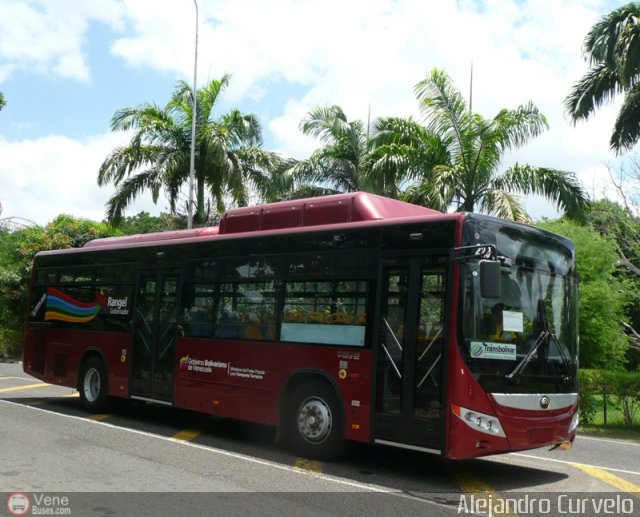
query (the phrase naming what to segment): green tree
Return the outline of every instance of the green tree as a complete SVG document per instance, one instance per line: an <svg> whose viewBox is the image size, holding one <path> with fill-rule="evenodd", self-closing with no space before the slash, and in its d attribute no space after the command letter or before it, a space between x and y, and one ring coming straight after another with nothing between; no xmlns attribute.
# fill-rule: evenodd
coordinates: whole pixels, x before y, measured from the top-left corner
<svg viewBox="0 0 640 517"><path fill-rule="evenodd" d="M304 134L318 139L323 145L312 153L308 159L295 162L284 173L289 182L282 182L283 191L288 191L287 197L300 197L324 195L346 192L365 191L393 198L401 197L403 189L411 178L410 170L404 167L395 160L392 151L396 149L396 143L383 139L390 133L388 129L396 119L382 118L374 120L371 124L358 120L349 121L343 109L335 104L330 106L319 106L310 111L300 123L300 129ZM423 146L424 142L415 142L416 154L429 154L432 148Z"/></svg>
<svg viewBox="0 0 640 517"><path fill-rule="evenodd" d="M21 349L28 298L28 289L33 260L37 252L47 250L82 246L90 239L112 236L114 230L106 224L65 215L61 215L45 227L33 226L10 232L6 230L0 232L0 347L7 350L15 356Z"/></svg>
<svg viewBox="0 0 640 517"><path fill-rule="evenodd" d="M629 209L609 200L603 199L590 203L587 214L587 223L602 235L614 240L618 247L618 260L629 272L640 280L640 219Z"/></svg>
<svg viewBox="0 0 640 517"><path fill-rule="evenodd" d="M0 92L0 111L6 104L6 100L2 92Z"/></svg>
<svg viewBox="0 0 640 517"><path fill-rule="evenodd" d="M326 195L345 192L365 191L384 194L368 173L369 155L372 149L367 126L360 120L349 121L343 109L337 105L330 106L318 106L311 110L300 123L300 128L303 134L317 138L323 145L312 153L309 158L295 163L286 172L290 180L289 184L284 186L290 190L286 197L301 197Z"/></svg>
<svg viewBox="0 0 640 517"><path fill-rule="evenodd" d="M416 85L415 91L425 123L424 127L411 120L391 119L376 137L377 142L389 145L387 160L403 168L402 175L421 176L419 181L409 189L405 199L445 211L452 206L459 211L480 211L527 223L529 219L517 194L526 195L539 194L556 203L567 217L581 218L586 202L586 195L573 173L518 163L500 173L497 172L503 154L508 150L519 148L547 128L546 117L530 102L513 109L503 109L491 120L470 111L468 104L444 71L435 68L425 79ZM420 145L429 151L417 152Z"/></svg>
<svg viewBox="0 0 640 517"><path fill-rule="evenodd" d="M624 207L614 202L604 199L590 204L587 216L587 223L601 235L615 241L617 248L617 262L624 268L620 273L634 286L632 298L623 323L630 341L630 346L628 354L628 365L632 370L640 366L640 220L633 212L631 208Z"/></svg>
<svg viewBox="0 0 640 517"><path fill-rule="evenodd" d="M576 247L577 265L580 278L579 324L580 338L580 366L587 368L622 369L626 360L626 353L629 345L623 322L626 317L626 310L633 295L633 285L619 275L617 263L617 246L613 240L603 237L595 230L587 226L581 226L565 220L541 222L538 226L569 238L573 241Z"/></svg>
<svg viewBox="0 0 640 517"><path fill-rule="evenodd" d="M123 218L121 222L118 226L118 230L125 235L141 234L168 231L180 229L185 226L174 217L169 214L164 213L157 216L151 216L148 212L142 211L135 215Z"/></svg>
<svg viewBox="0 0 640 517"><path fill-rule="evenodd" d="M150 190L156 203L161 191L165 192L170 204L171 213L176 213L181 189L189 181L192 119L194 94L189 84L179 81L170 101L163 109L150 103L117 111L111 121L111 130L116 131L134 130L134 134L128 145L116 148L103 163L98 173L98 184L102 186L112 182L118 189L108 202L107 217L111 223L119 223L127 206L143 191ZM215 119L214 110L219 96L229 84L229 76L225 75L219 80L213 80L197 91L196 116L195 177L196 207L195 224L203 224L206 220L206 199L207 193L219 212L224 210L224 200L228 197L242 206L247 203L249 185L260 191L269 189L269 170L279 158L275 155L259 149L262 142L261 127L257 117L233 109Z"/></svg>
<svg viewBox="0 0 640 517"><path fill-rule="evenodd" d="M580 120L586 120L603 104L610 101L618 94L622 94L624 98L616 119L610 140L610 147L618 153L631 149L640 137L640 3L632 2L614 10L600 19L590 30L583 43L583 53L590 67L581 79L574 84L564 102L566 111L574 123Z"/></svg>
<svg viewBox="0 0 640 517"><path fill-rule="evenodd" d="M362 175L362 164L368 151L368 137L365 125L359 120L349 122L342 108L336 105L330 106L319 106L310 111L300 124L301 131L306 135L315 137L325 145L313 152L309 159L298 162L291 172L306 186L305 190L309 192L315 187L317 195L368 190Z"/></svg>

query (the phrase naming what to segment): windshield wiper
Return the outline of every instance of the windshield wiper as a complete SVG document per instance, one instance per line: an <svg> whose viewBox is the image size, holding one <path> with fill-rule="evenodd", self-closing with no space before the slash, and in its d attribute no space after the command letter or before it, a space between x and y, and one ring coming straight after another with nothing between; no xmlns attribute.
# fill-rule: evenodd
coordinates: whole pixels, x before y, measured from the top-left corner
<svg viewBox="0 0 640 517"><path fill-rule="evenodd" d="M508 374L505 376L508 380L512 380L520 375L524 369L530 361L532 356L536 353L538 349L543 343L548 342L550 334L547 330L542 330L536 341L529 351L516 367Z"/></svg>
<svg viewBox="0 0 640 517"><path fill-rule="evenodd" d="M566 375L562 375L562 380L564 384L568 384L571 381L575 380L575 377L573 373L570 359L568 358L564 348L553 333L549 332L549 340L554 342L561 358L564 367L566 371Z"/></svg>
<svg viewBox="0 0 640 517"><path fill-rule="evenodd" d="M525 356L511 372L505 376L509 380L513 380L518 378L529 363L531 359L543 343L546 343L549 351L551 340L555 343L560 355L567 374L562 377L563 382L566 384L574 378L571 369L570 362L555 335L550 330L547 317L546 308L543 299L539 298L537 308L537 318L542 329L534 344Z"/></svg>

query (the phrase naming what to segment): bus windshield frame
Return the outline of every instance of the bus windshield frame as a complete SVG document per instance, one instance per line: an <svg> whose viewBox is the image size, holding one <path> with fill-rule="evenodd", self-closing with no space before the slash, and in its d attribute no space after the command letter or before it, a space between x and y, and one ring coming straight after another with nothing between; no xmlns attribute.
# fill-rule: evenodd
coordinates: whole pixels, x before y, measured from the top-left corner
<svg viewBox="0 0 640 517"><path fill-rule="evenodd" d="M501 267L499 296L495 298L482 298L480 287L480 264L476 257L462 261L461 286L460 350L475 378L488 393L538 393L542 392L571 393L577 390L578 343L577 314L577 281L574 246L566 239L532 227L524 227L489 217L467 216L463 232L463 246L494 245Z"/></svg>

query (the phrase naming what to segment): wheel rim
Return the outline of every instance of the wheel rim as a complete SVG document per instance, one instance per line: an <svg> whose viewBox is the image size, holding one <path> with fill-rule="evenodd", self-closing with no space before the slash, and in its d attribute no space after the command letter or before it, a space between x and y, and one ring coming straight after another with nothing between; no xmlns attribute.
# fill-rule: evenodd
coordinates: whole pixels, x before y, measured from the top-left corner
<svg viewBox="0 0 640 517"><path fill-rule="evenodd" d="M84 379L84 383L83 388L85 399L90 402L95 402L99 396L100 392L101 383L100 374L96 368L90 368L86 373Z"/></svg>
<svg viewBox="0 0 640 517"><path fill-rule="evenodd" d="M332 418L331 411L327 403L321 399L314 397L305 400L299 407L297 418L298 429L300 434L304 440L310 443L317 444L323 442L330 435L332 427Z"/></svg>

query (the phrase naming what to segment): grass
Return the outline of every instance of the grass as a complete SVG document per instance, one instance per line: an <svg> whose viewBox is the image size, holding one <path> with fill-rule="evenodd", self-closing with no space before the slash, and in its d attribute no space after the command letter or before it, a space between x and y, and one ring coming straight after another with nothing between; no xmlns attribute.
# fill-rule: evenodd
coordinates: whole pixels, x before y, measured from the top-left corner
<svg viewBox="0 0 640 517"><path fill-rule="evenodd" d="M604 401L602 395L594 395L594 406L595 411L592 416L589 423L582 423L578 429L578 434L582 434L588 436L626 440L632 440L640 443L640 412L636 414L632 427L625 427L623 413L619 405L615 403L612 397L609 397L607 401L607 420L606 425L604 419Z"/></svg>
<svg viewBox="0 0 640 517"><path fill-rule="evenodd" d="M582 435L594 437L615 439L632 441L640 443L640 426L636 425L631 428L626 428L623 424L595 425L590 425L579 426L578 431L578 440L581 434Z"/></svg>

